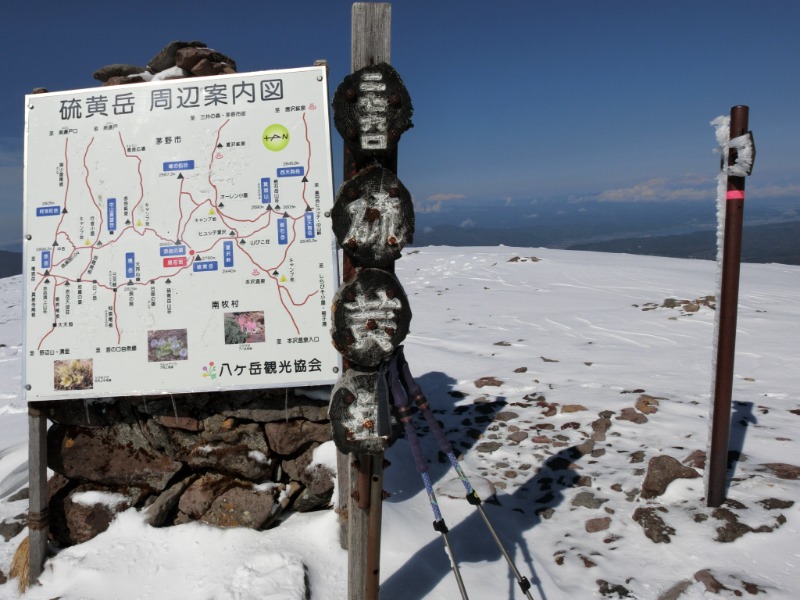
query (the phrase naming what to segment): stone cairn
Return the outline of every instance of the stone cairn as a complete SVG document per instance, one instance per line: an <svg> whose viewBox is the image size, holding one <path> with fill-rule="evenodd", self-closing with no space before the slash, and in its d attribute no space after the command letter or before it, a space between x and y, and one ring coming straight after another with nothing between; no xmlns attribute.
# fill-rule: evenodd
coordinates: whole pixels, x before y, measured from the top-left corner
<svg viewBox="0 0 800 600"><path fill-rule="evenodd" d="M329 506L334 486L334 475L327 467L313 463L313 452L332 437L327 411L330 388L316 389L303 388L209 393L171 396L127 397L95 400L87 403L79 400L47 403L48 417L53 423L48 432L48 465L55 473L48 482L51 538L62 547L86 541L108 528L115 514L132 507L146 511L148 523L158 527L197 521L221 527L269 528L284 511L307 511ZM200 42L171 42L145 66L110 64L92 74L103 86L237 72L235 61Z"/></svg>

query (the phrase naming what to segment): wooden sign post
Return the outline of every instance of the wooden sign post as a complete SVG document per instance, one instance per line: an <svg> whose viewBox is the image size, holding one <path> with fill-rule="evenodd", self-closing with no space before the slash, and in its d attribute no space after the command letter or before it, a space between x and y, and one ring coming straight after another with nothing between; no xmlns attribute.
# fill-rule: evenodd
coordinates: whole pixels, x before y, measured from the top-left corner
<svg viewBox="0 0 800 600"><path fill-rule="evenodd" d="M347 520L343 544L348 550L348 600L377 600L379 591L384 452L393 439L394 428L385 376L385 365L408 333L411 314L406 295L394 274L394 264L404 246L413 240L414 217L410 194L397 177L397 144L403 132L411 127L411 100L397 72L389 65L390 53L391 5L384 3L355 3L352 14L352 72L337 89L333 99L334 125L344 140L344 180L331 213L334 234L343 251L343 281L333 301L331 333L334 345L344 358L344 372L332 392L330 412L334 440L339 451L339 513Z"/></svg>

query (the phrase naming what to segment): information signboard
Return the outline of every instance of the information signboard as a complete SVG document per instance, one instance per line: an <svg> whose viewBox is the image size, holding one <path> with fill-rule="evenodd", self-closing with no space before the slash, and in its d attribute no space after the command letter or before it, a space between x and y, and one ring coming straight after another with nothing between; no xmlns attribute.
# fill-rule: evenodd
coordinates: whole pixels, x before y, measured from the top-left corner
<svg viewBox="0 0 800 600"><path fill-rule="evenodd" d="M27 401L325 384L335 382L341 359L330 341L330 302L338 284L335 244L327 216L334 203L326 67L311 67L31 95L26 97L24 225L25 334L25 385Z"/></svg>

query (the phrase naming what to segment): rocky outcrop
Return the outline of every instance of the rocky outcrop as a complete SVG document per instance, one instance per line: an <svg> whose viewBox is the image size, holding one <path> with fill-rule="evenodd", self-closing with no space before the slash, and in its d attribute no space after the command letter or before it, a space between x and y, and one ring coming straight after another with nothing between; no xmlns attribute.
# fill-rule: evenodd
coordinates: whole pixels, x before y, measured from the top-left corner
<svg viewBox="0 0 800 600"><path fill-rule="evenodd" d="M131 64L110 64L97 69L93 74L93 78L99 81L105 86L144 82L156 79L171 79L237 73L236 62L231 57L210 48L202 41L172 41L151 58L144 67Z"/></svg>
<svg viewBox="0 0 800 600"><path fill-rule="evenodd" d="M49 482L51 535L61 546L88 541L108 527L116 513L131 507L147 511L147 521L155 527L198 521L221 527L245 527L257 529L268 528L283 511L307 511L329 505L335 476L326 466L312 463L315 449L332 438L327 413L327 401L289 394L284 390L193 394L174 401L158 398L120 398L92 403L62 401L52 404L47 417L54 422L48 433L48 466L56 473Z"/></svg>

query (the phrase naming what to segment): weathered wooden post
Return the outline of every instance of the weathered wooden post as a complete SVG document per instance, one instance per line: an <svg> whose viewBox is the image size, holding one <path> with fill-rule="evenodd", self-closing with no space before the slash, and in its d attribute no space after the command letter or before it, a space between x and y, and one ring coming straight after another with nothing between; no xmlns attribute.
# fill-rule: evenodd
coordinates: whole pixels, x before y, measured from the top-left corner
<svg viewBox="0 0 800 600"><path fill-rule="evenodd" d="M29 511L28 517L29 537L29 583L35 584L42 572L46 554L49 529L48 505L47 466L47 419L45 410L28 404L29 422Z"/></svg>
<svg viewBox="0 0 800 600"><path fill-rule="evenodd" d="M347 504L348 600L377 599L380 579L380 538L383 492L384 450L391 441L393 426L383 365L407 335L411 314L405 293L394 275L394 264L405 244L412 240L414 218L410 195L397 177L397 142L404 131L411 127L412 103L398 75L389 65L391 12L390 4L355 3L352 14L352 74L339 86L333 100L335 126L345 140L344 179L331 214L334 234L343 251L343 282L333 302L332 336L334 345L344 357L344 372L332 393L330 413L335 441L339 449L340 507ZM355 458L349 465L345 453Z"/></svg>
<svg viewBox="0 0 800 600"><path fill-rule="evenodd" d="M726 177L724 243L722 255L722 268L718 302L718 337L716 345L715 375L713 393L712 425L709 449L709 461L707 483L707 505L718 508L725 499L732 393L741 255L745 177L751 173L755 152L751 134L748 130L749 107L739 105L731 108L728 142L723 159L723 173Z"/></svg>

